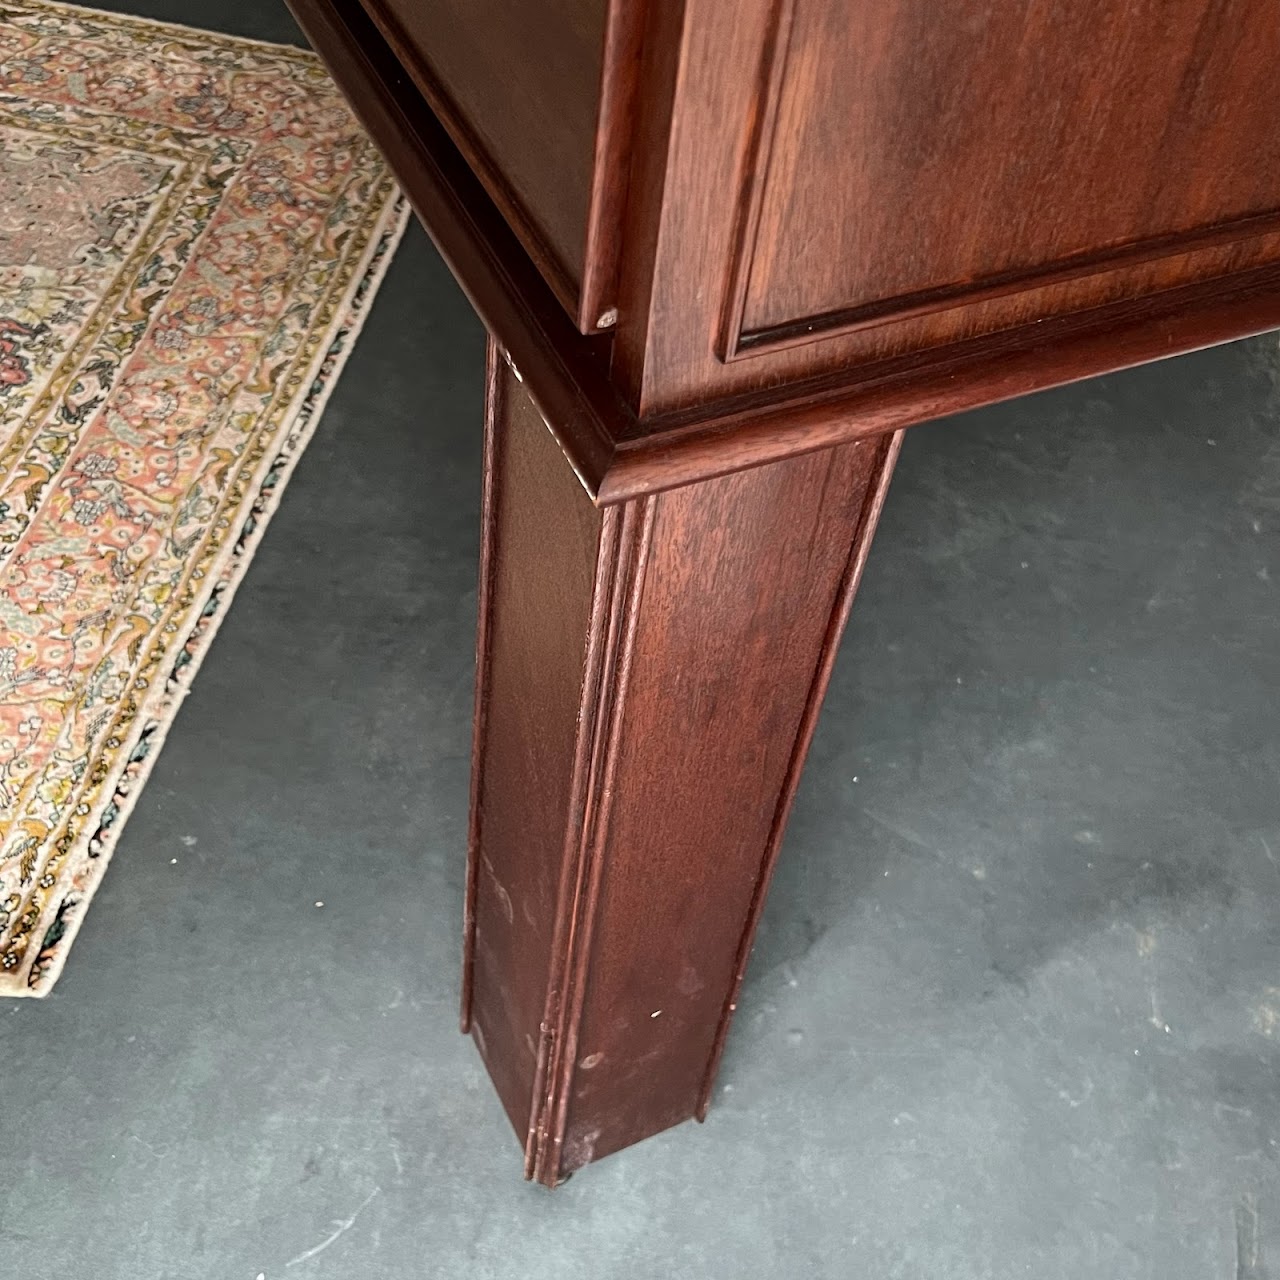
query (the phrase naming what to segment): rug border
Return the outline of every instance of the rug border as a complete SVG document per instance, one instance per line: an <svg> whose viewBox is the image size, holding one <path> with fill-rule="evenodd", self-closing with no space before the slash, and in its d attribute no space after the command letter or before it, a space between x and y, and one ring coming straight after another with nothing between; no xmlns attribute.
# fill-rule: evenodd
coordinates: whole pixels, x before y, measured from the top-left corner
<svg viewBox="0 0 1280 1280"><path fill-rule="evenodd" d="M53 901L33 934L29 955L17 969L0 975L0 998L45 999L53 992L127 823L207 655L231 607L297 465L313 437L368 318L371 308L410 222L412 211L404 195L395 185L376 221L361 263L346 291L338 314L351 321L335 353L333 339L321 347L308 373L303 393L280 438L287 441L307 401L311 402L310 414L279 468L280 448L269 450L254 483L256 503L273 471L276 479L259 513L251 503L243 519L257 521L246 539L230 538L221 563L209 575L208 601L221 586L218 610L206 620L202 607L189 634L197 636L173 689L150 717L139 715L120 754L122 762L110 789L102 817L114 802L117 813L102 838L91 885L83 892L51 958L33 987L30 974L44 951L44 937L67 899L65 894ZM145 735L150 746L129 780L129 791L122 796L118 789L133 762L132 756ZM86 826L85 844L101 828ZM41 1L62 8L83 8L51 0ZM175 650L175 660L185 650ZM311 390L322 379L318 392Z"/></svg>

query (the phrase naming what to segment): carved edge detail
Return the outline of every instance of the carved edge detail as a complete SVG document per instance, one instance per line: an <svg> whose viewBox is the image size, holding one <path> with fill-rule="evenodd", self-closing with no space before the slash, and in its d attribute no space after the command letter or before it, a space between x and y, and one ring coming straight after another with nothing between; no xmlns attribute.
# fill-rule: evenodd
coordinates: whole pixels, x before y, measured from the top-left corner
<svg viewBox="0 0 1280 1280"><path fill-rule="evenodd" d="M546 1002L542 1022L525 1153L525 1177L552 1187L562 1180L562 1156L594 925L597 912L621 730L657 500L651 497L605 510L600 538L570 800Z"/></svg>
<svg viewBox="0 0 1280 1280"><path fill-rule="evenodd" d="M726 352L726 361L785 350L817 341L832 339L885 324L900 322L1128 268L1280 233L1280 210L1272 210L1187 230L1144 238L1031 267L1012 270L975 280L937 286L830 312L801 317L754 331L743 331L741 313L735 320L736 345ZM742 274L749 277L749 264Z"/></svg>
<svg viewBox="0 0 1280 1280"><path fill-rule="evenodd" d="M439 121L408 88L392 53L360 6L338 8L334 0L288 0L299 22L355 101L366 126L385 151L415 208L487 327L510 357L593 502L603 507L813 450L837 445L1088 377L1280 327L1280 262L1199 281L852 369L831 370L815 379L706 402L640 421L609 379L605 339L582 337Z"/></svg>
<svg viewBox="0 0 1280 1280"><path fill-rule="evenodd" d="M760 89L754 101L738 194L735 202L736 222L726 278L725 300L718 349L722 361L731 361L741 354L744 341L743 328L748 289L776 133L777 118L789 51L795 0L774 0L768 19L763 43L759 77Z"/></svg>

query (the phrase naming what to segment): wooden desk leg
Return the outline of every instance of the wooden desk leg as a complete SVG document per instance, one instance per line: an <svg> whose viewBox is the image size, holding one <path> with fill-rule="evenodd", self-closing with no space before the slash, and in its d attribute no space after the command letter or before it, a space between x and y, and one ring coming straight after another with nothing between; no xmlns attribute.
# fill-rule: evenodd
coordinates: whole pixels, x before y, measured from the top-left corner
<svg viewBox="0 0 1280 1280"><path fill-rule="evenodd" d="M601 510L592 506L516 377L491 341L487 389L484 533L462 1020L473 1035L526 1152L526 1175L552 1186L583 1165L692 1116L703 1117L792 797L897 452L898 436L840 446Z"/></svg>

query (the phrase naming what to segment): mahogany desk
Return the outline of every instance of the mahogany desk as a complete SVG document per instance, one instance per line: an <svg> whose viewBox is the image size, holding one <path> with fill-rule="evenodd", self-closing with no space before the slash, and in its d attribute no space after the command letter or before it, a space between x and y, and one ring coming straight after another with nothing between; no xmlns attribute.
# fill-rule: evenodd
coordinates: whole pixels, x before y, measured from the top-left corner
<svg viewBox="0 0 1280 1280"><path fill-rule="evenodd" d="M546 1183L687 1117L703 1116L794 791L904 428L932 417L1280 326L1280 9L1270 0L289 0L299 20L381 147L489 332L479 645L462 1014L525 1147L526 1174Z"/></svg>

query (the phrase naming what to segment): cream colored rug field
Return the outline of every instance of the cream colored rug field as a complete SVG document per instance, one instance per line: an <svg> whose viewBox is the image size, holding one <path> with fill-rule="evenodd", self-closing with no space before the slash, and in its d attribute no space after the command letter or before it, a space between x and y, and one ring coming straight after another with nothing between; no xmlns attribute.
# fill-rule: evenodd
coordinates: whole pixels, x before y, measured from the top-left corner
<svg viewBox="0 0 1280 1280"><path fill-rule="evenodd" d="M343 362L406 222L406 208L389 173L313 54L35 0L0 0L0 995L45 995L56 978L139 788Z"/></svg>

